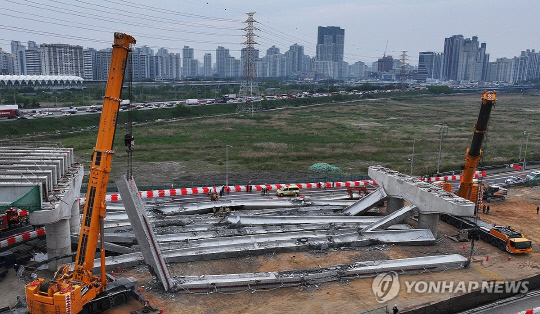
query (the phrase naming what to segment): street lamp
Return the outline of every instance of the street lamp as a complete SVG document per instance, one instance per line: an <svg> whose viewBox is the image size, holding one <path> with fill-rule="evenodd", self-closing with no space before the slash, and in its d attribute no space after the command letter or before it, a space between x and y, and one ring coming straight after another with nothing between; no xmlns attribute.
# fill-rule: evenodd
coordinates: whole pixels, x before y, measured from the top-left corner
<svg viewBox="0 0 540 314"><path fill-rule="evenodd" d="M526 157L527 153L528 141L530 133L525 131L524 132L524 136L526 132L526 143L524 155L523 168L524 171L526 168Z"/></svg>
<svg viewBox="0 0 540 314"><path fill-rule="evenodd" d="M416 139L414 137L413 141L412 154L410 160L409 158L410 162L410 176L412 176L414 164L414 157L415 143Z"/></svg>
<svg viewBox="0 0 540 314"><path fill-rule="evenodd" d="M226 145L226 187L228 187L228 173L229 169L228 160L228 152L230 146L231 148L234 147L230 145Z"/></svg>
<svg viewBox="0 0 540 314"><path fill-rule="evenodd" d="M439 134L440 132L440 137L439 150L437 168L437 174L440 173L441 155L442 145L442 141L444 136L448 131L448 127L444 125L444 122L440 127Z"/></svg>

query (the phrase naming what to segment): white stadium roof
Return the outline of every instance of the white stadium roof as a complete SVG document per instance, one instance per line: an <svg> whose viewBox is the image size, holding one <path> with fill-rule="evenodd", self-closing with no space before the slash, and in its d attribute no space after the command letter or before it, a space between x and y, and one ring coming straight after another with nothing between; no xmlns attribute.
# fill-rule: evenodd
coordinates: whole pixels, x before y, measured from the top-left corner
<svg viewBox="0 0 540 314"><path fill-rule="evenodd" d="M40 84L66 84L64 83L73 84L81 83L85 80L82 77L76 76L47 75L0 75L0 83L6 85L10 83L13 84L17 82L20 84L22 83L29 84L27 83Z"/></svg>

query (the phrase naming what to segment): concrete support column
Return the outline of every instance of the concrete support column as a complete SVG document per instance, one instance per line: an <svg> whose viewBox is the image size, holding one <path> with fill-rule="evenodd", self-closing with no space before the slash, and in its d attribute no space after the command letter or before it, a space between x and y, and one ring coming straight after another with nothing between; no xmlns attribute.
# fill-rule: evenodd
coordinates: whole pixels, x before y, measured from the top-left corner
<svg viewBox="0 0 540 314"><path fill-rule="evenodd" d="M55 223L46 225L47 241L46 240L48 258L52 258L58 256L66 255L71 253L71 245L70 234L69 219L62 219ZM71 258L69 256L68 258L60 259L49 263L49 269L55 272L59 265L71 262Z"/></svg>
<svg viewBox="0 0 540 314"><path fill-rule="evenodd" d="M388 197L387 202L386 213L387 215L391 214L404 207L405 202L404 199L400 198L392 197Z"/></svg>
<svg viewBox="0 0 540 314"><path fill-rule="evenodd" d="M70 233L75 234L79 234L80 232L80 223L81 221L79 207L78 201L77 201L75 202L74 202L72 207L71 210L71 217L69 220L70 229Z"/></svg>
<svg viewBox="0 0 540 314"><path fill-rule="evenodd" d="M420 212L419 214L418 221L418 228L421 229L430 229L432 232L434 237L437 238L438 229L439 213L424 213Z"/></svg>

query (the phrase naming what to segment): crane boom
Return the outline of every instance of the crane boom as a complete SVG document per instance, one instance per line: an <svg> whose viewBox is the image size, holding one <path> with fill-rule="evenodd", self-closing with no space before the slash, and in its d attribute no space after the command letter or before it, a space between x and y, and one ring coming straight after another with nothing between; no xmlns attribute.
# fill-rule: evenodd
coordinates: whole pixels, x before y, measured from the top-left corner
<svg viewBox="0 0 540 314"><path fill-rule="evenodd" d="M474 174L482 154L481 146L485 135L487 131L488 123L492 109L495 105L496 97L496 93L493 91L485 91L482 96L482 101L480 110L477 121L474 127L474 132L472 142L465 155L466 160L464 170L461 177L459 189L457 193L458 196L471 200L471 194L473 183Z"/></svg>
<svg viewBox="0 0 540 314"><path fill-rule="evenodd" d="M107 288L107 278L105 274L105 256L103 246L103 221L105 217L105 195L111 169L112 158L114 154L113 145L119 108L122 87L130 46L136 42L132 36L121 33L115 33L108 79L106 88L96 144L93 152L87 196L83 216L75 265L72 273L67 265L61 266L51 281L47 282L42 279L38 279L27 285L26 290L28 309L31 313L78 313L84 311L93 312L94 310L84 306L98 297L105 301L100 303L100 310L104 310L111 302L102 294ZM94 258L97 247L98 238L101 238L101 278L91 275L94 267ZM127 289L123 293L127 292L128 288L125 284L122 288ZM118 284L114 287L118 290Z"/></svg>

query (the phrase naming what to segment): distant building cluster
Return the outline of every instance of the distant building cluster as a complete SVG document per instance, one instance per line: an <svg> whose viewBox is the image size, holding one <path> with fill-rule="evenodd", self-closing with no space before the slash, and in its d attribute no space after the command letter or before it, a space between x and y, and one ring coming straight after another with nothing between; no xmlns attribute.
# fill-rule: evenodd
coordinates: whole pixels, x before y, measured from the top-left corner
<svg viewBox="0 0 540 314"><path fill-rule="evenodd" d="M319 25L315 58L304 54L304 46L297 44L291 45L288 51L281 53L279 48L273 46L267 49L265 56L260 57L257 49L249 52L254 58L255 73L257 78L288 78L317 80L330 78L335 79L368 79L388 81L413 81L429 83L448 81L458 84L468 84L478 82L492 82L515 83L540 78L540 55L534 50L522 51L520 56L511 58L500 58L493 62L489 62L489 55L486 51L486 43L479 43L477 36L466 38L462 35L455 35L445 39L443 52L420 52L418 58L418 66L412 66L405 61L409 58L405 53L397 59L385 54L375 62L369 65L360 61L350 64L344 61L344 52L345 30L335 26L323 27ZM60 75L81 77L86 81L106 81L112 49L97 50L76 45L58 44L37 44L30 40L26 46L17 41L11 41L11 53L0 50L0 75L34 75L55 76ZM229 49L219 46L214 55L205 53L202 62L194 57L194 49L188 46L184 46L181 53L170 53L166 48L161 48L156 51L146 46L135 48L131 55L131 74L134 81L165 81L195 78L243 78L244 58L248 53L244 47L241 52L241 58L236 58L230 55Z"/></svg>

